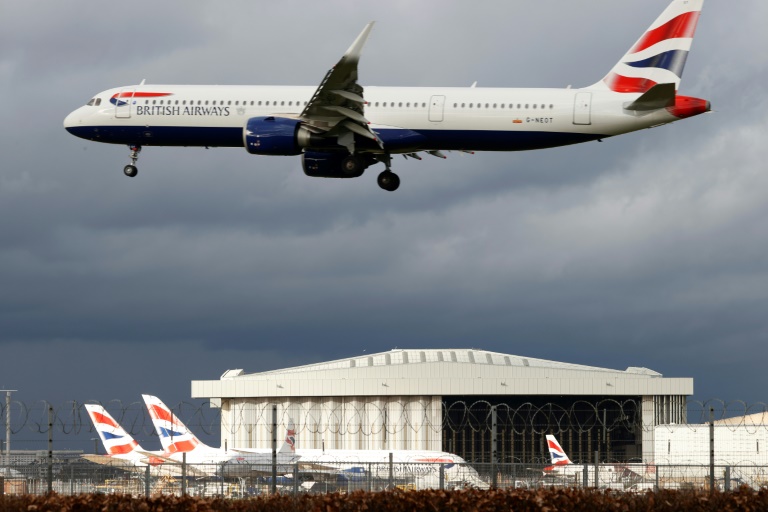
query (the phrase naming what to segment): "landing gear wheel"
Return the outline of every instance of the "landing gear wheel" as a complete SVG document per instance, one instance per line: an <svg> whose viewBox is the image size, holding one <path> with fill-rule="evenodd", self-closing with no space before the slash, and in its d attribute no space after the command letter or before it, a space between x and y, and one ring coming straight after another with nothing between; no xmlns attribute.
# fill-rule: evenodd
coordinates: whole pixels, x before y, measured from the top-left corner
<svg viewBox="0 0 768 512"><path fill-rule="evenodd" d="M141 151L141 146L135 145L129 145L130 153L130 157L131 164L124 166L124 174L129 177L135 177L138 173L137 167L135 165L138 159L139 154Z"/></svg>
<svg viewBox="0 0 768 512"><path fill-rule="evenodd" d="M384 190L392 192L398 189L400 182L398 175L388 170L385 170L378 175L377 181L379 186Z"/></svg>
<svg viewBox="0 0 768 512"><path fill-rule="evenodd" d="M349 177L358 177L362 175L366 167L362 159L355 155L348 155L342 162L342 170L345 175Z"/></svg>

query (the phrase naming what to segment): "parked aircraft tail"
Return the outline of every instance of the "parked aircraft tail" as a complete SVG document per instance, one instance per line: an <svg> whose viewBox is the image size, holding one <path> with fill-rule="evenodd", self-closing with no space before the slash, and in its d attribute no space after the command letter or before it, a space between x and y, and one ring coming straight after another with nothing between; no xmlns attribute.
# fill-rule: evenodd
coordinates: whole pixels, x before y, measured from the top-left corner
<svg viewBox="0 0 768 512"><path fill-rule="evenodd" d="M554 435L547 435L546 437L548 448L553 466L562 466L572 464L571 460L568 457Z"/></svg>
<svg viewBox="0 0 768 512"><path fill-rule="evenodd" d="M602 80L591 88L607 88L615 92L626 93L645 93L657 84L674 84L675 90L679 88L686 60L690 50L704 0L674 0Z"/></svg>
<svg viewBox="0 0 768 512"><path fill-rule="evenodd" d="M172 412L159 398L149 395L142 395L164 450L168 454L186 452L190 452L198 448L210 448L200 441Z"/></svg>
<svg viewBox="0 0 768 512"><path fill-rule="evenodd" d="M91 404L85 404L85 407L104 446L108 455L124 455L130 453L143 451L143 449L135 439L126 431L118 423L101 405Z"/></svg>
<svg viewBox="0 0 768 512"><path fill-rule="evenodd" d="M284 443L278 453L283 454L295 455L295 444L296 440L295 425L292 419L288 422L286 435Z"/></svg>

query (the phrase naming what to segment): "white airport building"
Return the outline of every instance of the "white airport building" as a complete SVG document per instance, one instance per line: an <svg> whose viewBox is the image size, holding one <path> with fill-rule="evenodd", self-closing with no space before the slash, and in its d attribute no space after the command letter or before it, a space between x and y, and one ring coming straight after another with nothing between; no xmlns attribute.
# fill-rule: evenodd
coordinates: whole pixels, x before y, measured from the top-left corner
<svg viewBox="0 0 768 512"><path fill-rule="evenodd" d="M714 421L712 431L709 424L676 424L660 425L656 427L655 438L656 463L675 465L683 464L708 465L710 461L710 436L714 433L714 460L716 465L760 466L768 468L768 411Z"/></svg>
<svg viewBox="0 0 768 512"><path fill-rule="evenodd" d="M497 456L500 462L545 462L549 459L543 442L545 434L555 434L573 461L592 461L597 449L601 460L634 460L653 461L655 427L662 424L686 423L686 400L693 392L693 378L669 378L647 368L631 367L619 370L545 360L475 349L417 350L398 350L258 373L246 373L243 369L227 370L219 380L192 380L192 398L209 399L213 407L221 407L222 446L270 448L273 405L277 407L277 438L281 443L289 421L296 425L296 447L324 449L384 449L445 450L457 454L472 462L490 461L492 409L497 417Z"/></svg>

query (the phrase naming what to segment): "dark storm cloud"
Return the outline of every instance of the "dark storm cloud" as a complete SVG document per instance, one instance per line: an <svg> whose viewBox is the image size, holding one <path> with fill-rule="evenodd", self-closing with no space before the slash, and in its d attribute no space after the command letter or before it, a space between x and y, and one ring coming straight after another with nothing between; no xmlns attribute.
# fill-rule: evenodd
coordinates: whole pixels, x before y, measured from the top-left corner
<svg viewBox="0 0 768 512"><path fill-rule="evenodd" d="M130 181L120 173L129 151L121 146L105 146L70 137L61 126L63 117L98 91L147 78L150 83L316 84L369 20L378 20L360 66L363 84L479 86L575 86L597 82L665 6L666 2L286 3L138 4L128 11L121 5L77 2L52 8L56 23L38 16L29 3L3 14L0 82L14 100L0 129L0 380L19 389L37 390L32 398L137 400L143 391L173 402L187 399L190 379L215 379L229 367L251 372L399 347L471 347L614 368L648 366L669 376L695 376L697 396L764 400L761 368L767 325L766 58L757 49L768 42L759 24L768 16L763 1L742 2L737 7L708 2L689 58L682 93L711 98L717 113L603 142L526 154L450 155L448 161L425 157L423 162L395 160L404 184L394 195L375 187L375 171L358 180L317 180L302 176L298 158L251 157L243 149L145 148L139 160L140 176ZM151 4L156 15L142 19L135 14ZM54 377L40 382L37 369Z"/></svg>

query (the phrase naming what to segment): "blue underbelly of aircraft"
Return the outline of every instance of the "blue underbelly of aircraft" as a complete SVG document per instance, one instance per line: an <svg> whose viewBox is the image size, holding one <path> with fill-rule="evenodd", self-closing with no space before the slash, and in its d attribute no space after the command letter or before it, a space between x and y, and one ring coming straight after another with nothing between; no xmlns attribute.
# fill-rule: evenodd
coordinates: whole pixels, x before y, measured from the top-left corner
<svg viewBox="0 0 768 512"><path fill-rule="evenodd" d="M435 130L376 129L386 149L395 153L438 149L449 150L500 151L514 151L538 149L568 145L606 138L605 134L529 131ZM74 135L84 139L107 143L147 146L195 146L218 147L243 147L243 129L238 127L178 127L114 126L92 126L88 127L68 127L67 130ZM358 145L359 149L373 148L364 144L370 141L362 140Z"/></svg>

